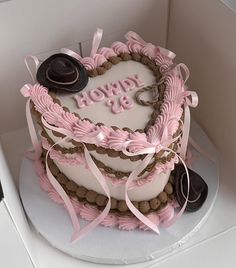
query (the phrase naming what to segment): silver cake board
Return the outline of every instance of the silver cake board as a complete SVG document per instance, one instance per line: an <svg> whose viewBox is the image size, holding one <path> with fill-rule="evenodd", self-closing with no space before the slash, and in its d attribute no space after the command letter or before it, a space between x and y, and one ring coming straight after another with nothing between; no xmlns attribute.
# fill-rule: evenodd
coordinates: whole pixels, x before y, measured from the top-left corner
<svg viewBox="0 0 236 268"><path fill-rule="evenodd" d="M157 235L150 231L145 232L140 230L126 231L114 228L99 226L85 237L73 245L70 242L70 238L73 232L71 222L67 212L63 206L55 203L49 198L47 193L40 188L39 179L35 173L33 162L27 159L23 159L21 167L20 178L20 194L26 212L36 230L54 247L76 258L96 263L111 264L129 264L143 262L162 258L176 249L181 250L180 246L184 243L198 231L206 220L212 209L217 195L219 184L219 174L217 157L217 153L207 137L196 123L192 122L191 135L199 145L215 157L216 161L213 162L203 155L196 151L192 150L194 158L192 169L201 175L208 185L208 197L201 209L193 213L184 213L180 219L172 226L166 229L160 227L160 235ZM82 225L87 224L85 220L81 220Z"/></svg>

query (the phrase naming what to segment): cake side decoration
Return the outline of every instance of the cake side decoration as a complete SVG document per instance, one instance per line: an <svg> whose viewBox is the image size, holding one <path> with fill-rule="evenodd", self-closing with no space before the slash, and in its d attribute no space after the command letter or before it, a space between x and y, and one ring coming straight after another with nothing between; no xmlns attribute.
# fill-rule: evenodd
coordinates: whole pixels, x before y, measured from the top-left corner
<svg viewBox="0 0 236 268"><path fill-rule="evenodd" d="M24 86L21 91L24 96L29 98L27 102L27 119L30 133L35 152L37 171L42 181L42 187L50 193L50 198L59 203L63 203L69 214L74 228L72 242L79 240L99 224L106 226L118 226L122 229L128 230L139 228L143 230L150 229L159 234L158 224L169 227L179 218L186 208L194 210L201 206L205 200L207 193L205 184L201 182L197 186L190 181L194 179L193 172L188 170L185 160L190 124L190 114L189 107L196 107L198 99L196 93L188 90L185 84L190 73L184 64L172 64L175 54L165 49L146 42L134 32L128 32L125 36L128 42L124 43L118 41L113 43L110 48L99 48L102 36L102 30L98 29L94 35L90 56L84 58L72 51L63 48L64 55L54 55L55 59L59 59L59 63L50 58L40 65L37 75L38 80L44 76L43 80L50 82L50 86L37 84ZM130 125L137 119L129 116L134 111L138 111L139 115L151 113L151 117L147 121L145 129L132 130L126 124L122 128L95 122L81 116L80 111L92 111L91 115L96 115L96 106L101 103L108 105L113 113L107 113L107 117L114 117L114 122L129 119ZM177 162L181 163L183 171L180 177L180 184L169 182L170 174ZM35 113L38 123L43 128L42 149L32 123L31 111ZM109 76L114 64L119 65L126 67L126 76L121 72L113 72L113 76L120 78L110 80ZM81 229L77 213L83 218L91 222ZM200 201L200 198L191 199L199 190L201 194L201 201L190 208L191 201ZM68 91L68 95L62 95L59 91L50 95L48 88ZM175 204L173 192L181 207L178 212L174 212ZM103 77L106 73L108 83L98 82L106 79L96 80L98 76ZM41 158L46 168L46 175L42 170ZM72 59L74 66L61 59L65 57L68 61ZM145 93L149 93L149 100L143 97ZM77 94L72 94L79 90L84 90ZM45 70L43 76L41 71L44 66ZM123 216L122 213L129 213L129 216ZM77 65L83 68L73 69ZM54 190L49 190L50 183ZM57 81L57 86L51 85Z"/></svg>

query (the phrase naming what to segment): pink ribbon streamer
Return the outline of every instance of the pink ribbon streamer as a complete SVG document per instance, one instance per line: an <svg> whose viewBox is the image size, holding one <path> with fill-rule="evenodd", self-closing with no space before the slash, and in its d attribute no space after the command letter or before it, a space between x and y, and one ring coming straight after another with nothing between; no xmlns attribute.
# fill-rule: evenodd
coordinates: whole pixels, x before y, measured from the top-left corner
<svg viewBox="0 0 236 268"><path fill-rule="evenodd" d="M93 58L95 54L96 54L100 44L102 38L103 32L103 30L99 28L98 28L94 34L93 38L91 51L90 53L90 57ZM67 48L62 48L61 51L61 53L63 53L73 57L79 61L81 62L82 61L82 57L77 53Z"/></svg>
<svg viewBox="0 0 236 268"><path fill-rule="evenodd" d="M125 34L125 38L128 40L132 40L144 46L148 44L148 43L141 38L138 34L132 31L130 31ZM176 57L176 54L169 50L159 46L157 46L157 47L162 55L166 56L167 57L172 60Z"/></svg>
<svg viewBox="0 0 236 268"><path fill-rule="evenodd" d="M80 225L74 208L69 197L58 181L56 179L51 172L48 166L48 157L51 150L55 145L59 144L64 141L68 139L66 136L65 138L61 139L56 143L51 146L47 152L46 157L46 173L49 180L51 184L62 199L68 212L71 219L74 230L74 232L71 239L71 242L75 242L78 238L80 234Z"/></svg>
<svg viewBox="0 0 236 268"><path fill-rule="evenodd" d="M90 56L91 57L93 58L95 54L96 54L100 44L102 37L103 34L103 30L99 28L98 28L94 34L93 38L91 51Z"/></svg>
<svg viewBox="0 0 236 268"><path fill-rule="evenodd" d="M66 54L74 58L80 62L81 62L82 58L79 54L67 48L61 48L60 52L61 50L61 54L62 53Z"/></svg>
<svg viewBox="0 0 236 268"><path fill-rule="evenodd" d="M42 151L41 144L38 139L38 137L36 133L30 110L30 99L28 99L26 103L26 118L29 130L30 138L34 149L34 153L28 151L26 155L31 159L36 160L40 158ZM26 84L20 90L22 95L26 97L29 97L29 91L31 87L31 85L30 84Z"/></svg>
<svg viewBox="0 0 236 268"><path fill-rule="evenodd" d="M35 83L35 79L37 70L39 65L39 61L37 57L35 56L29 55L25 57L24 62L27 68L28 72L29 72L32 79L33 83ZM29 62L30 60L34 62L35 66L35 73L34 75L30 67Z"/></svg>
<svg viewBox="0 0 236 268"><path fill-rule="evenodd" d="M181 142L181 145L179 153L181 158L185 160L187 149L189 137L190 129L190 123L191 119L189 106L190 107L196 107L198 104L198 97L196 92L187 90L187 88L184 84L185 84L189 77L189 71L186 65L182 63L179 64L174 67L178 69L177 70L180 76L183 83L183 90L185 95L184 110L184 117L183 134ZM184 71L184 74L181 72Z"/></svg>

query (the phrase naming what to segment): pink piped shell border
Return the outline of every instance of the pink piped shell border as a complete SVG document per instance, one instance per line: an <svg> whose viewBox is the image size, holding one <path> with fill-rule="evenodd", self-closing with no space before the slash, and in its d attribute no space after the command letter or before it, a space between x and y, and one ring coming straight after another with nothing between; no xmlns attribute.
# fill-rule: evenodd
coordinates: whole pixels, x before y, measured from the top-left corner
<svg viewBox="0 0 236 268"><path fill-rule="evenodd" d="M139 229L145 231L150 230L146 225L133 216L124 215L124 216L116 214L111 212L106 217L100 224L106 227L116 227L123 230L130 231L135 229ZM146 215L150 220L158 226L166 223L170 221L174 217L175 213L175 208L179 207L175 201L168 204L162 209L158 212L152 212ZM40 186L43 190L47 192L50 199L56 203L64 206L64 202L56 191L50 183L46 174L44 171L43 166L39 159L37 165L38 169L37 171L39 178L40 182ZM77 214L84 220L91 221L98 217L101 212L96 208L88 204L81 203L76 198L70 198L73 206Z"/></svg>

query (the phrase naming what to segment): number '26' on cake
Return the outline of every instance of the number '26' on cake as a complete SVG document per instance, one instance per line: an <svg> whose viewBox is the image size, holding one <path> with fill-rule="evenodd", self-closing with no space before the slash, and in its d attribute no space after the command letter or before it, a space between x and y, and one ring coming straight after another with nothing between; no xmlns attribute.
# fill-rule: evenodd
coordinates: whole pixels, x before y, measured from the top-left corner
<svg viewBox="0 0 236 268"><path fill-rule="evenodd" d="M201 177L185 165L190 122L189 106L195 107L197 103L197 94L189 90L185 84L189 74L188 68L183 64L175 64L173 60L175 56L173 52L156 45L145 42L137 33L130 31L125 35L126 43L116 41L109 47L99 47L103 32L100 28L94 34L90 56L84 57L68 49L62 49L60 53L54 54L40 64L36 57L27 57L26 61L33 59L37 68L37 74L33 84L27 84L21 88L21 93L28 98L26 111L30 134L34 148L35 165L42 189L48 192L50 199L64 205L70 216L74 229L72 240L76 241L100 224L107 227L117 227L124 230L132 230L136 228L143 230L151 230L159 234L158 225L169 226L186 210L195 211L201 207L207 196L207 185ZM33 125L32 114L40 127L39 138ZM89 223L81 230L79 222L81 217Z"/></svg>

